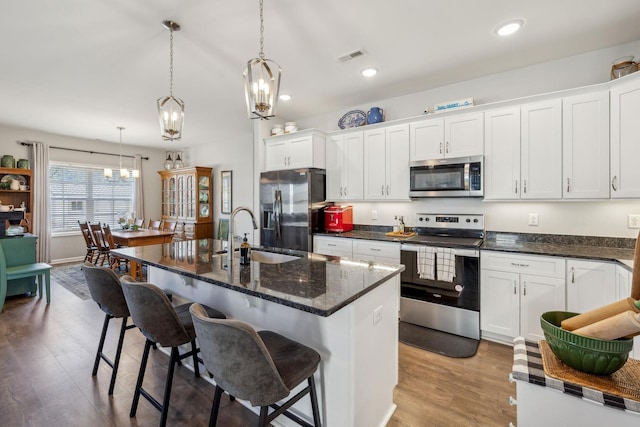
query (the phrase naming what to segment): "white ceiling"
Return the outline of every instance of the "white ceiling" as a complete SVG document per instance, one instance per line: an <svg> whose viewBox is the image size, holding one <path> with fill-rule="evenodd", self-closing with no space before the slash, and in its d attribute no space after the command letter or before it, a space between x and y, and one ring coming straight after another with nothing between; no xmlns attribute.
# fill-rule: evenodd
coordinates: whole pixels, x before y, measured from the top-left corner
<svg viewBox="0 0 640 427"><path fill-rule="evenodd" d="M252 134L252 123L245 114L242 74L248 60L259 52L259 9L257 0L26 0L2 2L0 93L0 122L64 135L118 142L117 126L124 126L123 143L165 148L178 144L185 146L223 142ZM283 70L281 91L293 94L293 101L279 104L279 116L294 120L422 90L640 39L640 0L484 0L265 0L265 57L277 61ZM169 94L169 32L161 24L166 18L178 22L183 28L174 34L174 94L187 103L183 142L164 142L160 139L155 99ZM517 17L525 21L523 29L510 38L500 38L492 33L497 24ZM365 49L367 55L342 64L336 58L357 49ZM361 77L360 70L370 64L381 70L372 80Z"/></svg>

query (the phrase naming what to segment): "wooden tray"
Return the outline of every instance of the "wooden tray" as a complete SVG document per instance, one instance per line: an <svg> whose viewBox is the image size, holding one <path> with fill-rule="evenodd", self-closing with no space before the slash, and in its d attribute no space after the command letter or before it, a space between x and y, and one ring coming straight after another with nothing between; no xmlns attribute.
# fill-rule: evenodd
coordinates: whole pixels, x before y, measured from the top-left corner
<svg viewBox="0 0 640 427"><path fill-rule="evenodd" d="M403 232L405 233L397 232L386 232L385 235L389 237L399 237L406 238L411 237L415 235L415 232Z"/></svg>

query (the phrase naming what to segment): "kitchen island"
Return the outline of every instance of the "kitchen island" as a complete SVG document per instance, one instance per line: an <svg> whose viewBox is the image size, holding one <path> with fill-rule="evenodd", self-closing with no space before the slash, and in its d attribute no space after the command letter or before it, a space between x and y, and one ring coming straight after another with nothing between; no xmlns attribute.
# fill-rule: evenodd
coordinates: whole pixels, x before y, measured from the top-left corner
<svg viewBox="0 0 640 427"><path fill-rule="evenodd" d="M402 265L387 265L297 251L269 249L253 250L250 266L240 266L236 255L231 269L227 268L227 254L222 253L226 242L209 239L203 239L115 250L118 255L147 265L149 281L181 298L203 303L220 310L230 317L246 321L258 329L270 329L317 350L323 358L316 377L323 426L385 426L394 411L393 392L398 376L398 337L399 273L405 269ZM304 419L311 420L311 409L308 399L302 399L292 409ZM285 417L278 417L273 425L295 425Z"/></svg>

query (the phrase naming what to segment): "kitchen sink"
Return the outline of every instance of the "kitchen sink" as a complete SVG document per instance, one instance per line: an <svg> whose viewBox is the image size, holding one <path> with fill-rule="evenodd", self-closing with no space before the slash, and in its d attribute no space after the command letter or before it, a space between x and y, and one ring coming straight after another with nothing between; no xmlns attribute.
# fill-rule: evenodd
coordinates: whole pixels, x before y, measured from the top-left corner
<svg viewBox="0 0 640 427"><path fill-rule="evenodd" d="M299 257L295 256L277 253L261 251L256 250L252 250L250 256L252 261L254 261L266 264L280 264L292 261L299 259Z"/></svg>

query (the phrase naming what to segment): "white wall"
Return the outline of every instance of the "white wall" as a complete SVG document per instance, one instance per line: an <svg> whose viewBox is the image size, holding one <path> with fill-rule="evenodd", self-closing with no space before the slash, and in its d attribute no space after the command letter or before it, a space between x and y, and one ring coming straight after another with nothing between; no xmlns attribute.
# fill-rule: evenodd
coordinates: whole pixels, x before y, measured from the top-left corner
<svg viewBox="0 0 640 427"><path fill-rule="evenodd" d="M48 133L30 129L0 125L0 154L12 154L16 159L25 158L32 160L30 155L31 151L30 147L22 146L15 141L28 140L43 142L51 146L70 148L84 150L106 152L116 154L120 154L120 145L102 141L78 138ZM160 182L157 171L163 169L164 157L164 151L154 149L123 144L122 151L123 155L131 155L140 154L150 159L142 162L142 174L145 210L144 214L145 218L160 218ZM51 257L53 263L69 259L82 258L86 252L84 241L78 229L77 235L56 237L51 240ZM115 169L118 167L119 157L84 153L64 150L50 149L49 156L51 161L62 161L72 163L87 164L103 166L110 166ZM132 159L124 158L123 165L132 166Z"/></svg>
<svg viewBox="0 0 640 427"><path fill-rule="evenodd" d="M404 215L406 225L413 226L415 213L485 213L485 229L492 231L621 237L634 239L638 234L638 230L627 228L627 215L640 213L640 200L627 201L553 202L487 202L471 199L426 199L404 203L354 203L354 222L358 224L392 225L394 214ZM493 75L399 97L377 101L366 105L357 105L343 111L328 112L323 115L297 120L300 129L316 128L329 132L338 130L337 121L347 110L356 109L367 111L373 106L384 108L386 121L421 115L426 107L442 102L469 97L473 97L476 105L490 103L606 82L610 79L610 68L613 60L622 56L633 55L640 57L640 41ZM537 213L539 217L539 227L528 226L528 213ZM378 220L371 220L371 210L377 211Z"/></svg>

